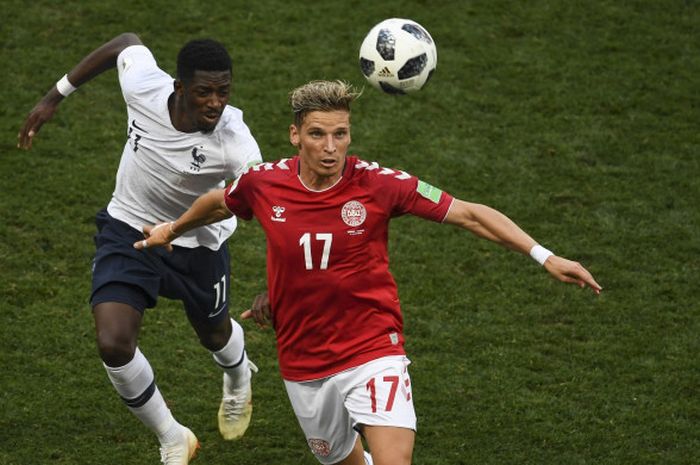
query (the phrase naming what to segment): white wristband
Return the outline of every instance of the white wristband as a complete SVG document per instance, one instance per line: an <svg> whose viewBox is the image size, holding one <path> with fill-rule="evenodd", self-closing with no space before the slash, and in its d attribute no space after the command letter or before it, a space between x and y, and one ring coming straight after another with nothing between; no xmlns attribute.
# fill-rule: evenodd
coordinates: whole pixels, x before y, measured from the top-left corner
<svg viewBox="0 0 700 465"><path fill-rule="evenodd" d="M66 74L56 83L56 87L59 93L65 97L69 96L73 92L78 89L70 83Z"/></svg>
<svg viewBox="0 0 700 465"><path fill-rule="evenodd" d="M533 246L529 253L531 257L541 265L544 265L545 262L550 256L555 255L551 251L545 248L538 244Z"/></svg>

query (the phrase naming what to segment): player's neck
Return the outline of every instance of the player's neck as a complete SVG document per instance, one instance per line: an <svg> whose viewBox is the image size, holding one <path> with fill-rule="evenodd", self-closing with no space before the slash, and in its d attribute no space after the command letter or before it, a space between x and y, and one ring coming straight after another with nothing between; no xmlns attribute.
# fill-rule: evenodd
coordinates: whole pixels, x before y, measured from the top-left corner
<svg viewBox="0 0 700 465"><path fill-rule="evenodd" d="M177 93L172 93L168 99L168 106L169 114L172 126L178 131L187 133L196 132L197 129L189 118L187 117L182 100L178 98Z"/></svg>
<svg viewBox="0 0 700 465"><path fill-rule="evenodd" d="M302 183L308 190L313 191L324 191L329 189L336 185L342 178L342 173L332 176L325 177L323 176L319 176L313 173L305 175L300 173L298 177Z"/></svg>

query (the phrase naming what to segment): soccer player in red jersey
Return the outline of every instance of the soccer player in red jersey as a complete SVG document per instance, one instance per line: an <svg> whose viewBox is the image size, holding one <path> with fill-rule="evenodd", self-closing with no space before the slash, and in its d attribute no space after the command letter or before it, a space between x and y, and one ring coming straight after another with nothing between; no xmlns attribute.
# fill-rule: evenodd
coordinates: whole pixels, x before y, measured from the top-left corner
<svg viewBox="0 0 700 465"><path fill-rule="evenodd" d="M280 367L288 395L312 452L322 464L363 465L402 465L411 463L416 424L407 367L409 363L403 348L403 325L396 284L389 270L387 246L389 220L406 213L430 220L454 225L538 260L555 278L600 292L601 288L585 267L545 250L505 215L487 206L461 201L401 170L385 168L346 154L350 143L350 104L358 95L344 82L313 81L289 93L295 122L289 128L290 141L298 150L298 156L252 167L227 188L203 195L177 221L143 228L146 239L133 244L137 248L165 245L192 228L226 219L233 214L246 220L256 216L267 236L268 293L257 297L251 309L243 314L262 325L270 323L275 330ZM364 436L372 455L364 451L358 431Z"/></svg>

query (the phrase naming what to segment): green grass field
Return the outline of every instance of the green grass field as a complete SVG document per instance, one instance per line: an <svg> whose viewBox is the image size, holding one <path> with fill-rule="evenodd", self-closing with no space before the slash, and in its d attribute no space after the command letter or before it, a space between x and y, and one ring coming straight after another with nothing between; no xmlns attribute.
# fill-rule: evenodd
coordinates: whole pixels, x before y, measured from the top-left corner
<svg viewBox="0 0 700 465"><path fill-rule="evenodd" d="M241 108L268 161L294 153L288 142L287 91L313 78L342 79L364 86L357 62L358 47L369 28L386 17L409 17L426 26L438 44L439 65L429 85L417 95L395 98L368 87L354 106L352 151L367 160L405 170L463 199L488 204L506 213L546 247L585 264L605 289L601 296L553 281L536 263L456 229L406 217L395 221L391 234L391 257L403 304L419 428L414 458L415 464L690 465L700 462L700 313L698 277L700 270L700 6L693 0L623 1L533 0L417 1L237 2L151 1L64 2L3 0L0 42L3 80L0 95L0 465L51 464L152 464L158 461L156 439L130 415L107 380L96 351L88 302L95 213L109 200L127 128L124 107L114 70L104 74L67 99L27 153L15 149L16 135L26 114L49 87L93 48L125 30L138 33L164 68L172 73L178 47L191 38L211 36L227 44L234 58L233 104ZM178 303L164 300L146 316L139 346L152 362L160 388L177 418L197 432L203 446L196 464L315 464L291 410L278 373L272 334L246 322L248 352L262 370L254 379L255 412L251 428L241 441L227 444L219 438L216 423L221 374L194 336ZM257 223L244 224L232 239L234 313L241 312L264 286L264 239Z"/></svg>

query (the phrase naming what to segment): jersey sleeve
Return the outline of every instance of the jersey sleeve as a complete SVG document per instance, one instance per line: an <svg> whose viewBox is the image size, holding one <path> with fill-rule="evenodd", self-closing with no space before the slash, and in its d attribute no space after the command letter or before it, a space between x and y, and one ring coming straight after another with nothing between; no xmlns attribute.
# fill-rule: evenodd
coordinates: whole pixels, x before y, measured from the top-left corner
<svg viewBox="0 0 700 465"><path fill-rule="evenodd" d="M233 214L245 220L250 220L253 216L253 212L252 205L249 199L252 197L252 191L253 184L250 179L252 175L250 171L245 171L241 176L237 178L225 189L224 196L226 206Z"/></svg>
<svg viewBox="0 0 700 465"><path fill-rule="evenodd" d="M406 214L411 214L426 219L438 222L443 222L454 199L451 195L413 176L404 173L404 176L411 176L407 179L400 179L401 177L386 177L387 187L391 188L393 204L392 207L392 216L400 216Z"/></svg>
<svg viewBox="0 0 700 465"><path fill-rule="evenodd" d="M149 49L142 45L134 45L126 48L117 56L117 67L120 84L125 101L130 102L134 100L139 94L149 92L154 88L162 86L162 79L168 75L159 68L153 55ZM149 86L149 82L154 84Z"/></svg>

